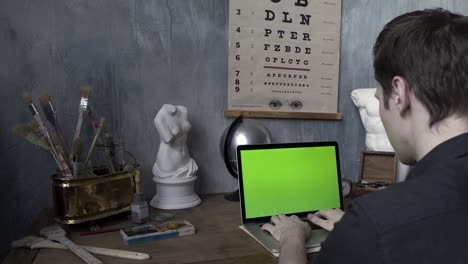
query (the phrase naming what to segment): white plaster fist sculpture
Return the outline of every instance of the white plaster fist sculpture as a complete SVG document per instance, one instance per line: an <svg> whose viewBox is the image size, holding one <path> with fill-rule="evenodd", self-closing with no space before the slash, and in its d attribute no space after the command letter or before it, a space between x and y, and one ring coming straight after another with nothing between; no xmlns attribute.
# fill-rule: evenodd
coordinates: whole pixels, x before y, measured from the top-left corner
<svg viewBox="0 0 468 264"><path fill-rule="evenodd" d="M389 141L385 130L379 115L379 101L375 98L375 94L376 88L362 88L360 89L356 89L351 92L351 97L354 103L358 108L362 122L366 131L365 143L367 150L374 151L385 151L392 152L394 151Z"/></svg>
<svg viewBox="0 0 468 264"><path fill-rule="evenodd" d="M186 107L182 106L176 106L169 104L164 104L157 114L154 120L154 124L160 136L160 143L155 164L152 169L157 191L151 202L151 206L162 209L179 209L191 207L198 205L201 201L199 197L194 192L194 183L197 178L195 173L199 170L196 163L189 154L187 144L187 139L191 126L188 120L188 112Z"/></svg>

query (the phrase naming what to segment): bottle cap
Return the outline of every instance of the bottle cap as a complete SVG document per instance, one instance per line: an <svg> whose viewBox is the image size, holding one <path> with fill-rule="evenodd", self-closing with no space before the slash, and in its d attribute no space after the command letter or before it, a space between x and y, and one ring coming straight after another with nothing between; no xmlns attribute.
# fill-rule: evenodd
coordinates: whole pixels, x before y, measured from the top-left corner
<svg viewBox="0 0 468 264"><path fill-rule="evenodd" d="M139 202L143 202L144 200L144 194L141 192L137 192L139 193L135 193L134 196L134 202L138 203Z"/></svg>

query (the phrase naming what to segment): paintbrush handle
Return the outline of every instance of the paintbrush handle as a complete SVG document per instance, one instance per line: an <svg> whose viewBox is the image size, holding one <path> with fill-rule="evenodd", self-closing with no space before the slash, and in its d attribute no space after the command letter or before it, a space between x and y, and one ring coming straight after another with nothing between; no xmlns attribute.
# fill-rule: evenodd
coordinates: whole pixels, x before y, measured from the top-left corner
<svg viewBox="0 0 468 264"><path fill-rule="evenodd" d="M87 113L89 120L95 132L96 132L98 128L98 124L95 119L93 113L91 109L92 108L88 106ZM101 143L101 139L99 139L99 143Z"/></svg>
<svg viewBox="0 0 468 264"><path fill-rule="evenodd" d="M37 112L34 116L34 118L37 122L39 125L39 127L41 130L42 135L45 137L50 147L50 150L52 155L56 161L57 165L58 165L60 170L64 170L64 169L59 159L58 154L49 134L43 122L38 113Z"/></svg>
<svg viewBox="0 0 468 264"><path fill-rule="evenodd" d="M70 163L67 161L65 157L67 157L62 147L63 145L57 142L56 149L59 161L60 161L63 170L64 176L72 176L70 167L71 167ZM53 142L55 143L54 139L60 141L58 133L56 137L54 133L54 135L52 141Z"/></svg>
<svg viewBox="0 0 468 264"><path fill-rule="evenodd" d="M57 122L55 128L55 129L58 135L58 136L63 153L65 157L69 157L69 152L65 143L65 142L62 131L61 130Z"/></svg>
<svg viewBox="0 0 468 264"><path fill-rule="evenodd" d="M124 228L122 227L114 227L116 228L100 229L92 231L86 231L79 233L80 236L84 236L98 234L113 232L119 231Z"/></svg>
<svg viewBox="0 0 468 264"><path fill-rule="evenodd" d="M106 248L93 247L89 246L80 246L89 252L91 253L108 256L123 258L137 260L146 260L151 258L148 254L137 252L121 250L110 249Z"/></svg>
<svg viewBox="0 0 468 264"><path fill-rule="evenodd" d="M73 176L71 172L70 168L64 158L62 154L63 153L58 153L58 159L62 167L61 169L62 169L63 176L67 177L71 177Z"/></svg>
<svg viewBox="0 0 468 264"><path fill-rule="evenodd" d="M70 240L64 236L55 238L54 239L58 241L64 245L70 250L87 263L90 264L104 264L101 261L92 255L87 251L81 247L77 245Z"/></svg>
<svg viewBox="0 0 468 264"><path fill-rule="evenodd" d="M105 119L103 118L101 118L100 121L98 128L95 134L95 136L92 142L86 158L85 161L84 166L86 169L87 165L87 164L90 158L97 140L99 138L103 125Z"/></svg>
<svg viewBox="0 0 468 264"><path fill-rule="evenodd" d="M110 173L112 174L116 172L116 171L112 162L112 158L109 153L109 151L104 151L106 152L102 152L102 156L104 161L105 161ZM96 134L98 127L99 127L94 117L93 112L90 106L88 106L87 113L87 115L92 126ZM101 136L100 134L97 139L98 140L97 142L102 145L103 143Z"/></svg>
<svg viewBox="0 0 468 264"><path fill-rule="evenodd" d="M136 260L146 260L151 258L148 254L144 253L129 251L104 248L89 246L77 245L89 252L95 254L114 257L129 259ZM65 245L55 242L48 240L46 240L31 246L31 249L49 248L54 249L68 249Z"/></svg>
<svg viewBox="0 0 468 264"><path fill-rule="evenodd" d="M109 168L110 173L116 173L116 169L115 169L114 165L110 156L110 151L107 149L106 148L104 152L103 152L106 158L105 160L107 164L108 170Z"/></svg>
<svg viewBox="0 0 468 264"><path fill-rule="evenodd" d="M75 132L73 139L74 142L80 135L81 128L83 119L83 111L81 110L80 109L78 119L76 127Z"/></svg>

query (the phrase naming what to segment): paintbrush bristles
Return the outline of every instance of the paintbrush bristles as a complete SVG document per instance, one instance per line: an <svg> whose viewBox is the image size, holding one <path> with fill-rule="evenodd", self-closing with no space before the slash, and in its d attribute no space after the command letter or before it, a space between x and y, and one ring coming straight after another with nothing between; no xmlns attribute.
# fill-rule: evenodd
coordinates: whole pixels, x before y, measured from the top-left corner
<svg viewBox="0 0 468 264"><path fill-rule="evenodd" d="M38 119L38 122L41 122L39 114L34 104L31 96L23 96L23 99L26 104L27 104L28 108L31 112L31 113L34 117Z"/></svg>
<svg viewBox="0 0 468 264"><path fill-rule="evenodd" d="M33 144L47 151L50 151L50 148L47 142L42 136L43 135L38 135L31 129L29 125L25 124L19 124L14 127L13 127L12 131L14 135L24 139Z"/></svg>
<svg viewBox="0 0 468 264"><path fill-rule="evenodd" d="M34 119L31 119L27 124L33 131L39 134L42 134L39 123Z"/></svg>
<svg viewBox="0 0 468 264"><path fill-rule="evenodd" d="M26 104L29 105L33 103L32 96L23 96L23 99Z"/></svg>
<svg viewBox="0 0 468 264"><path fill-rule="evenodd" d="M103 125L102 131L104 134L108 134L109 131L108 130L107 124L105 122Z"/></svg>
<svg viewBox="0 0 468 264"><path fill-rule="evenodd" d="M64 237L66 233L61 227L56 224L54 224L54 225L43 228L40 230L40 234L49 239L53 239L59 237Z"/></svg>
<svg viewBox="0 0 468 264"><path fill-rule="evenodd" d="M25 124L18 124L13 127L12 131L15 135L20 137L24 137L28 134L28 130L29 126Z"/></svg>
<svg viewBox="0 0 468 264"><path fill-rule="evenodd" d="M84 97L88 98L89 96L91 91L91 87L89 86L83 86L81 87L80 88L80 97Z"/></svg>
<svg viewBox="0 0 468 264"><path fill-rule="evenodd" d="M45 92L41 94L38 99L39 99L39 101L42 107L46 106L47 105L48 105L50 99L47 93Z"/></svg>
<svg viewBox="0 0 468 264"><path fill-rule="evenodd" d="M34 119L31 119L28 123L28 124L31 128L40 129L39 123Z"/></svg>
<svg viewBox="0 0 468 264"><path fill-rule="evenodd" d="M30 248L34 245L47 239L44 238L31 236L28 236L23 238L22 239L16 240L11 243L11 247L14 248L18 248L23 247Z"/></svg>
<svg viewBox="0 0 468 264"><path fill-rule="evenodd" d="M51 125L55 127L58 125L56 123L55 112L50 102L50 99L47 93L43 93L39 98L39 101L47 120L48 120Z"/></svg>

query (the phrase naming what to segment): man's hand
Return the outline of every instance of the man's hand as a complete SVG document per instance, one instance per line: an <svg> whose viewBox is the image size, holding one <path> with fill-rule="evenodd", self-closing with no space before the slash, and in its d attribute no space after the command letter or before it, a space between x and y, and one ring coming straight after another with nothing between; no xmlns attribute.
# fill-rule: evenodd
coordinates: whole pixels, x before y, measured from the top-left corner
<svg viewBox="0 0 468 264"><path fill-rule="evenodd" d="M314 214L309 214L307 217L311 222L323 228L328 231L332 231L334 228L335 223L339 222L345 213L340 209L329 209L327 210L321 210L317 212Z"/></svg>
<svg viewBox="0 0 468 264"><path fill-rule="evenodd" d="M276 216L272 216L271 221L273 224L268 223L262 226L262 230L265 230L272 234L274 238L280 241L280 254L278 264L301 264L306 263L306 249L305 245L306 241L311 234L310 226L295 215L288 217L282 214Z"/></svg>
<svg viewBox="0 0 468 264"><path fill-rule="evenodd" d="M308 224L300 219L295 215L289 217L283 214L279 214L271 217L271 221L273 224L268 223L263 225L261 229L267 231L276 239L280 241L286 237L293 238L298 238L304 242L311 234L311 230Z"/></svg>

